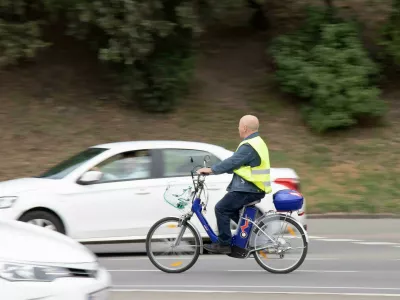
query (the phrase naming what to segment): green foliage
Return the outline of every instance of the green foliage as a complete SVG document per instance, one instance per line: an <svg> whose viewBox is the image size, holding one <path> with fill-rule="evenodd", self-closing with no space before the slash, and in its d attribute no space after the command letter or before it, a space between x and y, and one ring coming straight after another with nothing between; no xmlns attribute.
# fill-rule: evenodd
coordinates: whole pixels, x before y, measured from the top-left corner
<svg viewBox="0 0 400 300"><path fill-rule="evenodd" d="M393 0L393 4L391 16L385 25L383 29L382 40L381 38L380 44L385 48L385 52L386 56L390 57L396 65L400 66L400 0Z"/></svg>
<svg viewBox="0 0 400 300"><path fill-rule="evenodd" d="M26 18L27 12L31 8L22 0L0 0L0 67L2 67L18 63L22 59L32 58L36 56L37 52L41 49L48 46L49 44L42 41L40 27L42 24L36 20L29 20Z"/></svg>
<svg viewBox="0 0 400 300"><path fill-rule="evenodd" d="M137 99L142 109L153 112L167 112L174 108L179 101L178 100L185 95L192 77L195 64L195 54L189 45L182 45L178 47L174 44L170 42L170 46L166 47L169 41L165 40L163 47L159 47L144 61L137 62L136 67L127 69L125 77L125 91L130 95Z"/></svg>
<svg viewBox="0 0 400 300"><path fill-rule="evenodd" d="M342 21L324 9L309 9L307 23L293 35L282 36L275 40L270 50L277 66L276 76L283 90L296 95L306 100L302 110L309 126L317 132L324 132L331 129L351 126L357 124L360 119L370 117L379 117L383 115L386 108L380 97L380 91L374 84L379 75L379 70L376 64L370 59L359 38L357 27L354 23Z"/></svg>
<svg viewBox="0 0 400 300"><path fill-rule="evenodd" d="M121 0L113 1L111 6L109 1L103 0L98 1L84 0L76 3L75 7L71 8L69 12L70 26L70 34L83 38L92 38L97 39L97 46L99 46L99 58L104 61L132 65L136 60L144 57L154 50L154 37L159 36L164 37L170 35L175 24L165 19L162 11L163 7L161 1L127 1Z"/></svg>
<svg viewBox="0 0 400 300"><path fill-rule="evenodd" d="M194 67L194 46L196 38L208 23L223 18L224 14L228 8L237 8L245 3L241 0L232 1L226 0L216 2L209 0L198 1L190 0L150 0L146 1L134 0L119 0L113 1L111 6L109 1L103 0L94 1L90 0L79 0L69 11L68 15L70 20L69 33L77 37L89 38L97 49L100 60L112 64L117 64L123 83L123 90L126 96L135 99L144 110L156 112L163 112L171 110L187 90Z"/></svg>
<svg viewBox="0 0 400 300"><path fill-rule="evenodd" d="M21 59L34 58L39 50L48 46L49 44L42 41L39 25L37 22L13 23L5 22L0 19L0 67L18 63Z"/></svg>
<svg viewBox="0 0 400 300"><path fill-rule="evenodd" d="M146 1L132 1L116 0L112 6L106 0L96 1L87 0L78 2L74 10L70 10L70 33L79 37L97 37L94 45L98 48L99 60L117 65L123 82L125 95L134 98L145 110L162 112L171 110L189 82L192 65L190 51L193 35L200 30L199 19L195 12L193 1L154 0Z"/></svg>
<svg viewBox="0 0 400 300"><path fill-rule="evenodd" d="M17 62L19 58L35 56L38 49L47 45L41 39L39 23L30 19L36 14L51 24L54 20L67 20L67 33L79 39L87 40L97 51L99 60L112 66L124 84L124 90L149 111L169 111L188 88L194 66L195 41L198 36L210 22L221 20L233 10L241 9L247 5L247 0L222 0L218 1L206 0L197 1L193 0L112 0L75 0L71 1L61 0L46 0L34 1L35 7L25 0L0 0L0 62L7 63ZM17 24L12 22L14 15L22 22ZM3 14L11 17L2 23Z"/></svg>

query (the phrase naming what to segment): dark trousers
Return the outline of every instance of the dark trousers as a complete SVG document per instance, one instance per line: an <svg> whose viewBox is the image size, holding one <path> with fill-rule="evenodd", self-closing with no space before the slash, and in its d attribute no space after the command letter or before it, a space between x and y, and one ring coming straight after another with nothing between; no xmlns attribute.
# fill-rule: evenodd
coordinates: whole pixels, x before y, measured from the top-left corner
<svg viewBox="0 0 400 300"><path fill-rule="evenodd" d="M215 211L219 233L218 237L219 239L219 243L223 245L230 245L231 243L232 236L230 228L230 218L237 224L238 224L240 216L239 214L244 205L246 205L254 201L259 200L265 197L264 193L233 192L232 192L228 192L215 206Z"/></svg>

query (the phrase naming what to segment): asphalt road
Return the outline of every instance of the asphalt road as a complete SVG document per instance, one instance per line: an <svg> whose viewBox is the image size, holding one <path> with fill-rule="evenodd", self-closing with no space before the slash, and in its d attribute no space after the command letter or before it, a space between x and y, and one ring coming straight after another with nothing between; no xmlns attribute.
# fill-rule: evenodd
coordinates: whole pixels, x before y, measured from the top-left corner
<svg viewBox="0 0 400 300"><path fill-rule="evenodd" d="M277 275L266 272L252 258L245 260L230 258L224 255L202 255L194 267L182 274L167 274L157 270L142 252L145 246L113 245L114 251L121 252L131 250L138 251L128 256L104 256L105 252L110 251L110 246L88 246L95 252L101 254L99 260L110 272L113 278L112 300L143 299L154 299L158 297L165 299L178 299L189 298L195 300L201 297L214 297L213 294L217 294L218 300L235 300L241 298L262 299L273 293L275 299L358 299L379 299L391 296L400 297L400 220L385 219L381 220L308 220L309 228L310 242L308 255L304 263L298 270L286 275Z"/></svg>

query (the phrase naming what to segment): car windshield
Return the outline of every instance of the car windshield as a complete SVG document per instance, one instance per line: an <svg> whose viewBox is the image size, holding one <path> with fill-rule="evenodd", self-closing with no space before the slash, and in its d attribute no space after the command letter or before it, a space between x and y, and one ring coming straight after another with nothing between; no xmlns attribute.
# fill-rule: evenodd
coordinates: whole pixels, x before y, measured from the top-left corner
<svg viewBox="0 0 400 300"><path fill-rule="evenodd" d="M107 150L106 148L89 148L81 152L58 164L39 176L37 178L57 179L61 179L63 178L84 163L98 155L103 152Z"/></svg>

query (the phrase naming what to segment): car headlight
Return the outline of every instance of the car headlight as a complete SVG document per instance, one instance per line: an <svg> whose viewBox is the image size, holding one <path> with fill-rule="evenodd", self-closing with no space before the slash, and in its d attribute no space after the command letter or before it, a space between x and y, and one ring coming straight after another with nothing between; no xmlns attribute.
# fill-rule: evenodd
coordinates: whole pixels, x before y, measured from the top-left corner
<svg viewBox="0 0 400 300"><path fill-rule="evenodd" d="M13 196L2 196L4 197L0 197L0 209L4 208L8 208L11 207L18 198L19 197Z"/></svg>
<svg viewBox="0 0 400 300"><path fill-rule="evenodd" d="M32 265L20 263L8 262L4 262L0 261L0 278L10 281L34 281L47 282L54 281L55 279L72 276L68 269L58 267L42 266Z"/></svg>

